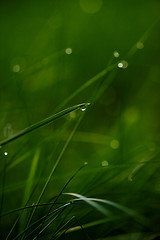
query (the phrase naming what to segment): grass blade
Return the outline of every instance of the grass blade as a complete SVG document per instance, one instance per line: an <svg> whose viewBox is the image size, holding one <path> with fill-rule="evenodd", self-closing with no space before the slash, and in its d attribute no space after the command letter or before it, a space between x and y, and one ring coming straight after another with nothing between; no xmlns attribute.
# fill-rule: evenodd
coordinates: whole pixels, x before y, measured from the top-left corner
<svg viewBox="0 0 160 240"><path fill-rule="evenodd" d="M81 104L75 105L59 112L47 118L43 119L43 120L36 123L24 129L18 133L11 137L7 139L0 142L0 146L2 146L20 137L25 135L30 132L48 124L69 113L78 109L80 109L89 105L89 103L83 103Z"/></svg>

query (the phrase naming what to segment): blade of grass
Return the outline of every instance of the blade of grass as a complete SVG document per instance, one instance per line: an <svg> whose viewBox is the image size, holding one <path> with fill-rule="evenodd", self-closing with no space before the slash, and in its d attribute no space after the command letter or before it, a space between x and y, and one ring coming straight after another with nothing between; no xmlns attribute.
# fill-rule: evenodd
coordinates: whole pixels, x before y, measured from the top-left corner
<svg viewBox="0 0 160 240"><path fill-rule="evenodd" d="M79 168L71 177L64 186L57 197L56 197L55 201L54 201L49 209L47 214L46 217L46 219L48 215L52 209L54 205L59 198L62 194L64 190L69 184L72 180L80 171L82 169L87 165L85 164ZM45 220L44 218L44 221L42 223L41 229L43 225L44 225L45 221ZM41 234L42 231L41 230L37 236L40 234Z"/></svg>
<svg viewBox="0 0 160 240"><path fill-rule="evenodd" d="M103 207L100 205L95 202L98 202L103 203L109 205L118 209L126 213L131 216L136 218L139 217L140 217L138 213L124 206L123 206L120 204L107 200L95 198L88 198L82 195L75 193L65 193L63 194L74 196L78 198L76 201L84 201L86 202L95 208L99 211L106 215L105 213L106 211L106 208L104 213L103 211ZM141 219L142 221L142 218Z"/></svg>
<svg viewBox="0 0 160 240"><path fill-rule="evenodd" d="M50 173L42 190L37 201L37 205L39 203L49 183L54 172L60 161L62 157L70 142L71 141L74 134L80 123L83 116L82 114L81 116L75 125L66 142L57 159L56 162L53 167ZM36 210L36 208L35 208L31 217L29 220L28 224L26 225L29 225L34 214Z"/></svg>
<svg viewBox="0 0 160 240"><path fill-rule="evenodd" d="M75 216L71 217L58 231L49 239L52 240L50 239L55 239L56 240L57 239L64 234L67 230L68 229L64 229L67 225L71 223L75 218Z"/></svg>
<svg viewBox="0 0 160 240"><path fill-rule="evenodd" d="M85 89L90 86L95 82L108 74L108 72L112 71L116 66L117 68L117 64L112 64L114 65L109 66L97 74L86 82L71 94L59 107L60 110L63 106L64 106L72 99L81 92Z"/></svg>
<svg viewBox="0 0 160 240"><path fill-rule="evenodd" d="M8 212L6 212L0 215L2 217L6 216L13 213L21 211L27 209L35 208L36 207L40 207L49 206L53 204L52 201L51 203L47 203L37 204L27 206L15 209ZM65 204L63 203L59 203L61 202L57 203L53 203L56 205Z"/></svg>
<svg viewBox="0 0 160 240"><path fill-rule="evenodd" d="M40 150L39 147L36 151L34 156L32 162L30 169L29 175L26 183L26 186L24 194L23 202L22 206L28 201L30 196L34 180L34 179L36 172L37 167L40 155ZM25 222L27 217L27 213L26 210L22 216L20 223L20 229L23 229L23 227L25 224Z"/></svg>
<svg viewBox="0 0 160 240"><path fill-rule="evenodd" d="M83 103L81 104L75 105L59 112L47 118L43 119L43 120L36 123L24 129L18 133L11 137L7 139L0 142L0 146L2 146L22 136L34 130L36 130L36 129L46 125L58 119L59 118L60 118L69 113L78 109L80 109L89 105L89 103Z"/></svg>
<svg viewBox="0 0 160 240"><path fill-rule="evenodd" d="M20 237L29 230L33 227L38 223L42 221L46 216L46 215L42 217L35 222L31 225L28 227L23 231L16 236L13 240L16 240L20 238L18 237ZM59 207L59 208L56 209L47 216L50 216L56 213L64 208L65 208L71 204L70 202L65 204L64 205Z"/></svg>

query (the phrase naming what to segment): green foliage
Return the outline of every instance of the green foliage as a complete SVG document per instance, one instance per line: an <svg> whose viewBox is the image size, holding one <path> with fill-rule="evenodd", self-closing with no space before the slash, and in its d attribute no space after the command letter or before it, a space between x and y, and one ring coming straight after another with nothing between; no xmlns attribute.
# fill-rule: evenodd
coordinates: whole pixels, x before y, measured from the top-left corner
<svg viewBox="0 0 160 240"><path fill-rule="evenodd" d="M151 240L160 238L159 226L160 172L159 158L160 154L159 117L160 86L159 31L159 16L160 6L158 1L123 1L82 0L76 1L48 1L29 1L25 2L7 1L0 3L1 48L0 55L1 70L0 93L0 153L1 157L0 176L1 180L0 185L0 227L1 239L35 239L53 239L142 240Z"/></svg>

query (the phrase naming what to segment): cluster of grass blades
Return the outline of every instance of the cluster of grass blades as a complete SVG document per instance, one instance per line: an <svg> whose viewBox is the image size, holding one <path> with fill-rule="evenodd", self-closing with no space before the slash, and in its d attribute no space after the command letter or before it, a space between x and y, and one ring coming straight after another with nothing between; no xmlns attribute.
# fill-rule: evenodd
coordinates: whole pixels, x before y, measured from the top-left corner
<svg viewBox="0 0 160 240"><path fill-rule="evenodd" d="M71 142L73 137L82 121L85 115L87 107L92 108L96 102L107 88L111 84L115 77L119 68L126 68L127 61L134 55L137 49L136 43L126 55L126 60L118 61L113 56L105 69L89 80L72 93L68 98L64 100L56 110L57 113L24 129L16 134L4 140L0 141L0 150L3 154L4 161L0 170L2 174L1 195L1 209L0 220L3 227L4 218L9 219L11 215L10 230L4 234L6 240L45 239L97 239L101 240L110 239L132 239L145 240L154 239L160 235L160 233L155 233L151 232L148 219L131 208L119 203L118 199L109 200L103 199L103 196L97 197L98 191L104 183L100 180L103 175L102 171L96 175L95 172L93 173L94 179L88 184L96 186L95 197L92 191L92 197L87 197L90 193L90 188L85 186L85 179L82 185L80 183L77 192L71 193L67 193L67 189L71 183L81 174L82 179L86 168L89 175L89 167L85 160L83 165L72 174L67 174L68 180L56 196L48 195L52 198L46 199L44 197L49 188L51 182L55 172ZM32 160L28 176L22 185L24 188L22 199L22 207L5 212L3 211L5 199L6 184L6 178L8 171L23 163L28 156L24 155L12 162L6 162L5 157L8 153L4 151L8 146L25 137L30 138L30 133L35 130L45 126L77 110L82 110L77 115L75 122L68 122L72 127L65 141L58 154L55 154L56 150L54 148L50 158L50 169L48 175L42 178L46 165L44 163L42 173L37 176L37 171L41 154L41 145L36 146L33 151L29 156ZM73 98L98 81L98 86L92 90L89 102L76 105L62 110ZM129 175L130 182L136 173L149 164L149 160L133 168ZM139 232L135 232L131 233L131 228L128 233L124 233L124 229L123 224L125 227L128 221L134 226L139 226ZM58 137L56 149L58 149L60 139L66 129L65 123ZM138 42L143 43L150 34L151 29L140 38ZM112 178L114 187L114 181L117 176L116 168L113 175L108 174L108 181ZM102 237L98 238L98 230L96 235L94 229L99 228L102 233ZM114 237L106 237L106 233L110 235L110 228L113 233ZM122 232L116 235L116 230L122 228ZM156 166L150 174L153 175L156 170ZM157 156L151 156L156 162ZM55 161L51 161L54 155ZM140 232L142 228L145 232ZM45 202L41 200L45 199Z"/></svg>

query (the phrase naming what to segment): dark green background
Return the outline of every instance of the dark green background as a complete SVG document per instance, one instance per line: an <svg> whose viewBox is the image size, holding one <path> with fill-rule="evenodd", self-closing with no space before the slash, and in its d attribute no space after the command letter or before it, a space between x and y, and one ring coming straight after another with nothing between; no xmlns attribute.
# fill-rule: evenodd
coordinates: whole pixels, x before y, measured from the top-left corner
<svg viewBox="0 0 160 240"><path fill-rule="evenodd" d="M158 21L160 9L160 2L156 0L128 1L104 0L101 9L93 14L85 12L81 7L79 1L50 1L45 1L0 1L0 8L0 113L0 139L2 140L18 132L26 127L51 115L60 109L60 105L77 89L89 79L104 69L112 57L115 50L120 53L119 61L128 60L128 68L114 70L115 75L110 83L98 100L87 109L81 123L55 172L51 182L46 191L42 202L47 201L58 193L69 178L85 162L89 163L68 187L68 191L83 194L88 197L95 197L107 199L121 204L135 210L147 218L149 222L147 227L135 222L130 224L130 220L122 219L119 223L113 221L101 228L88 230L92 239L121 233L140 232L158 232L159 215L160 183L159 173L160 167L159 161L160 127L160 102L160 30ZM84 113L77 111L74 115L70 115L23 137L1 148L1 165L3 170L3 163L7 161L3 212L19 207L24 204L23 194L33 157L37 148L41 151L34 183L40 182L30 203L35 202L42 188L45 179L48 175L68 136L79 116ZM98 80L67 103L62 109L83 102L91 102L100 81ZM127 57L129 51L146 32L144 48ZM86 216L87 209L83 212L75 210L75 214L81 219L81 224L100 217L97 212L90 218ZM15 220L16 214L8 218L6 216L2 224L5 237ZM17 166L11 166L19 157L25 157ZM120 144L115 150L111 143L114 139ZM146 163L134 174L134 170L141 165L141 160ZM72 54L68 55L64 51L68 48L72 48ZM14 72L14 65L20 65L20 71ZM107 161L109 165L105 167L101 166L103 161ZM136 176L129 182L132 173ZM144 239L140 237L132 239ZM4 156L6 150L8 155Z"/></svg>

